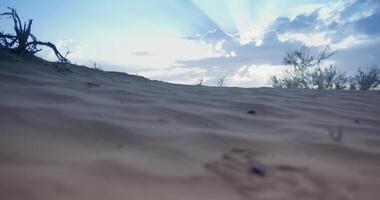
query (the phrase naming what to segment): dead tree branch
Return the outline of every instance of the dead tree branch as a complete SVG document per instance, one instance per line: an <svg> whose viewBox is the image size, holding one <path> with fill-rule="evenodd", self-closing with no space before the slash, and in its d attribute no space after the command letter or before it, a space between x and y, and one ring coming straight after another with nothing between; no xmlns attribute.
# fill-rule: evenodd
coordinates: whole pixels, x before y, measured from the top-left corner
<svg viewBox="0 0 380 200"><path fill-rule="evenodd" d="M55 45L49 42L41 42L31 33L31 29L33 21L34 20L30 19L26 22L22 23L22 21L14 8L7 7L11 11L9 12L1 13L0 16L5 16L12 19L14 24L14 35L10 34L6 34L0 31L0 41L1 47L9 50L17 54L24 56L34 56L37 52L41 51L40 46L45 46L53 50L59 62L70 63L68 59L59 52Z"/></svg>

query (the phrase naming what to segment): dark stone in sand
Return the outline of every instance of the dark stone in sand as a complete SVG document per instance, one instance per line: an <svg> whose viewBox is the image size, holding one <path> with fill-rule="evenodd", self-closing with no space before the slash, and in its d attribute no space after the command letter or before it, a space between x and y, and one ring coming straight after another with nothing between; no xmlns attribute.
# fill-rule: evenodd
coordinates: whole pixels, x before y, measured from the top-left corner
<svg viewBox="0 0 380 200"><path fill-rule="evenodd" d="M95 83L87 82L86 85L90 88L96 87L100 87L100 85Z"/></svg>
<svg viewBox="0 0 380 200"><path fill-rule="evenodd" d="M250 172L256 175L261 176L265 176L265 170L264 166L256 164L252 165L250 168Z"/></svg>
<svg viewBox="0 0 380 200"><path fill-rule="evenodd" d="M254 110L250 110L246 113L253 115L257 114L256 113L256 111Z"/></svg>

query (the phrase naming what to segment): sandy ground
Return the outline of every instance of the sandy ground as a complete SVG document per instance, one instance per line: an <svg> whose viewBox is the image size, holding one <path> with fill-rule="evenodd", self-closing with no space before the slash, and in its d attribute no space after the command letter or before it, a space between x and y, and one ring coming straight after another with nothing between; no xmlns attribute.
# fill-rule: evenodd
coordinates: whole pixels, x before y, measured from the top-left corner
<svg viewBox="0 0 380 200"><path fill-rule="evenodd" d="M60 72L58 65L20 60L13 57L1 57L0 64L0 200L50 200L54 199L87 200L228 200L235 199L279 200L310 199L321 200L328 199L379 200L380 193L380 92L323 91L284 90L264 88L257 89L221 88L173 85L118 73L107 73L97 70L71 66L71 72ZM250 172L251 166L263 170L264 176ZM332 135L342 132L342 141L334 141ZM256 114L247 114L252 109Z"/></svg>

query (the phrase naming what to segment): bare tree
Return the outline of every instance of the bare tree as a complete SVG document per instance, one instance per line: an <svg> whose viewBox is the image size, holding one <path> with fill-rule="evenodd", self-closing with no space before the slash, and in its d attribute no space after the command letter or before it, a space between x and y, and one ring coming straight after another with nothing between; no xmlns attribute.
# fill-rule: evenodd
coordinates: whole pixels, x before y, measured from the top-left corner
<svg viewBox="0 0 380 200"><path fill-rule="evenodd" d="M226 77L227 76L222 76L218 78L217 81L217 86L219 87L223 87L225 83Z"/></svg>
<svg viewBox="0 0 380 200"><path fill-rule="evenodd" d="M22 23L19 16L14 8L7 7L11 11L2 13L0 15L8 17L12 19L14 24L14 34L7 34L0 31L0 39L2 48L9 50L17 54L24 56L32 56L43 49L37 48L40 46L45 46L51 48L54 52L59 62L67 63L71 62L66 58L69 52L64 56L59 52L55 45L49 42L44 42L40 41L31 33L31 29L33 21L34 20L30 19L26 22Z"/></svg>

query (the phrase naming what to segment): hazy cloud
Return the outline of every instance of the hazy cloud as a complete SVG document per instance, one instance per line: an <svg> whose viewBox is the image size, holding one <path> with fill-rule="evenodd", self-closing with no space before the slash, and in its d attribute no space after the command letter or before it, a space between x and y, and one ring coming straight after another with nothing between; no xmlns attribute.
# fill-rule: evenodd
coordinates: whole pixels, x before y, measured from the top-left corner
<svg viewBox="0 0 380 200"><path fill-rule="evenodd" d="M339 53L332 58L331 62L336 64L338 68L351 72L359 67L364 67L380 63L380 4L379 0L349 0L311 5L303 13L304 8L299 10L298 16L275 16L267 27L248 26L246 31L234 32L227 32L221 28L199 8L195 5L182 4L168 5L170 10L176 10L185 11L188 5L196 10L200 17L189 20L186 14L181 17L187 19L189 23L196 27L190 33L201 31L185 37L166 37L166 36L142 38L138 40L128 39L104 43L97 43L91 45L73 40L57 41L57 47L64 52L70 50L69 58L76 62L87 63L96 62L87 58L97 58L96 63L110 64L110 68L146 76L149 78L177 83L195 84L198 79L202 77L207 85L216 85L216 78L223 76L227 77L226 86L263 86L268 85L268 79L271 74L280 72L283 68L281 64L283 57L287 51L304 43L312 48L317 49L329 44ZM54 58L54 54L46 53L47 57ZM112 46L112 48L101 48L106 45ZM183 25L182 20L177 23Z"/></svg>
<svg viewBox="0 0 380 200"><path fill-rule="evenodd" d="M132 52L131 54L137 56L146 56L151 55L151 53L147 51L140 51L136 52Z"/></svg>

